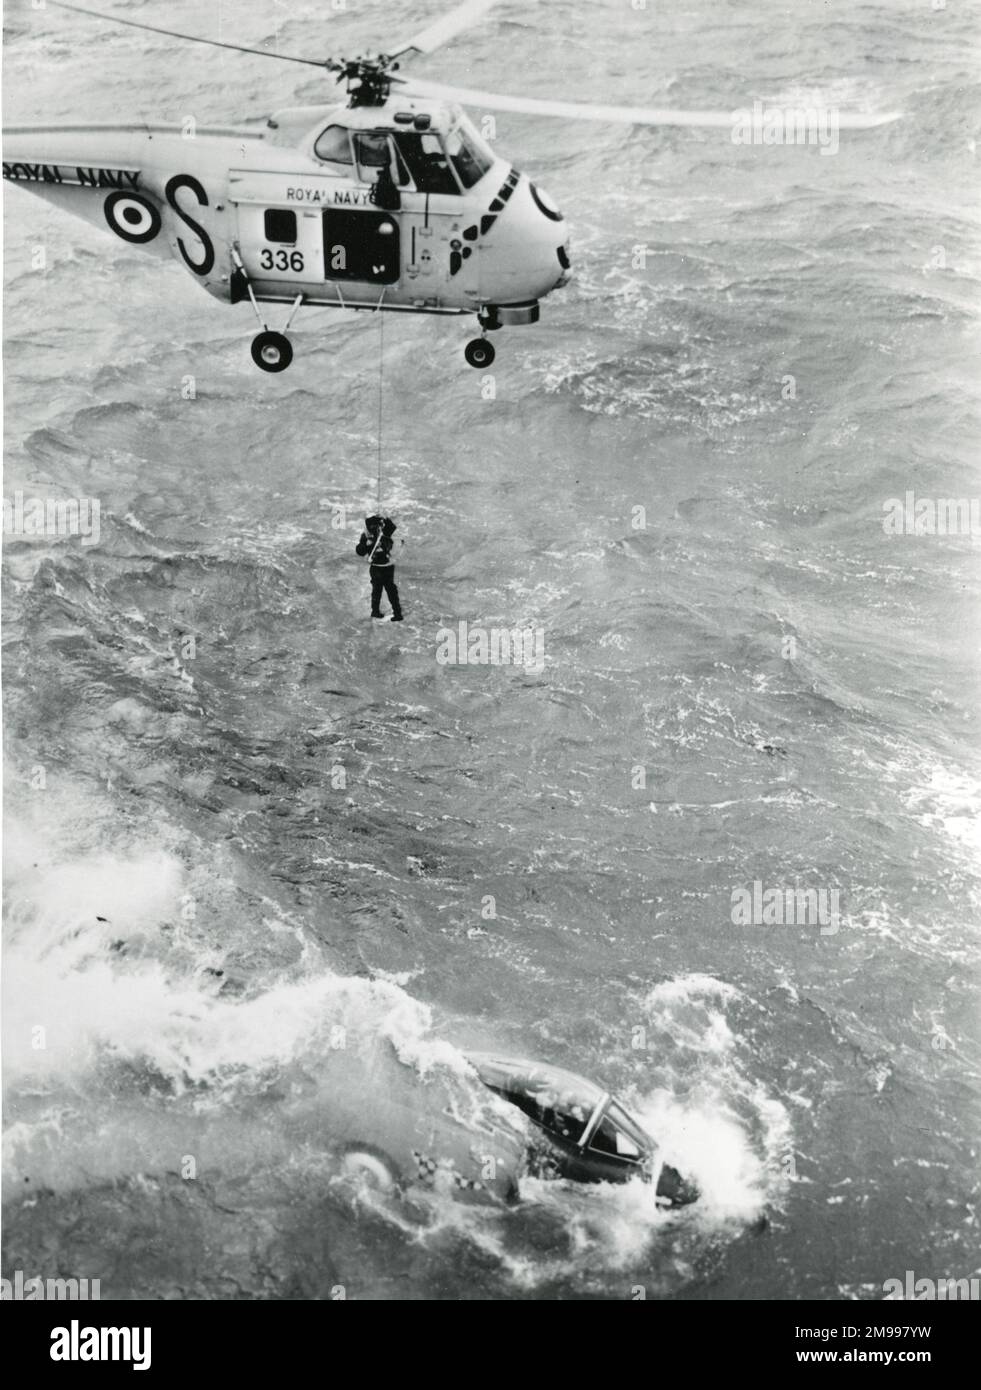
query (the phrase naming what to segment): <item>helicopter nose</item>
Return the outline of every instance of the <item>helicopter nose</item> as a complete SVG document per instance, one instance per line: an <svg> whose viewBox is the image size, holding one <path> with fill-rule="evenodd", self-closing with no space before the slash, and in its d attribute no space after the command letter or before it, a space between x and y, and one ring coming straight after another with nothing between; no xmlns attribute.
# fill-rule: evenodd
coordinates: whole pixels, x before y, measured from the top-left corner
<svg viewBox="0 0 981 1390"><path fill-rule="evenodd" d="M552 288L561 288L572 279L569 239L565 232L563 215L549 194L529 179L529 191L535 207L547 222L551 225L556 256L561 272Z"/></svg>
<svg viewBox="0 0 981 1390"><path fill-rule="evenodd" d="M569 282L571 271L567 225L555 202L526 176L512 169L498 196L490 205L484 221L487 225L481 253L482 276L485 301L501 306L537 302Z"/></svg>

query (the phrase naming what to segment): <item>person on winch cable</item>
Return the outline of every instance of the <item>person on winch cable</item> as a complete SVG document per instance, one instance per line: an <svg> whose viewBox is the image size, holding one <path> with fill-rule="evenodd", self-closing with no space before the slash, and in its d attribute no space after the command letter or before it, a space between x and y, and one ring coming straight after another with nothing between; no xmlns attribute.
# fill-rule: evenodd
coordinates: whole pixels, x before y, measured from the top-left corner
<svg viewBox="0 0 981 1390"><path fill-rule="evenodd" d="M380 609L382 594L387 596L392 608L391 621L396 622L403 620L398 590L394 582L393 537L397 527L390 518L377 516L365 517L365 527L356 546L356 554L368 558L371 583L371 617L378 620L384 616Z"/></svg>

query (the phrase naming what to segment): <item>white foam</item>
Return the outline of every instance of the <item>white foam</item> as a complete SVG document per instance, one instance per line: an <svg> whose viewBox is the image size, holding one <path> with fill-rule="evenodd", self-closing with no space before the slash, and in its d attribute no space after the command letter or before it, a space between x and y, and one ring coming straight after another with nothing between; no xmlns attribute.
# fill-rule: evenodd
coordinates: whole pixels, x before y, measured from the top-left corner
<svg viewBox="0 0 981 1390"><path fill-rule="evenodd" d="M785 1159L791 1151L791 1128L788 1111L744 1066L739 1055L739 1033L725 1015L743 996L729 983L698 972L658 983L644 999L644 1010L657 1032L670 1038L677 1055L673 1065L676 1088L684 1087L684 1095L660 1085L633 1101L638 1117L660 1145L662 1159L696 1182L702 1194L697 1210L702 1221L748 1220L760 1212L769 1200L779 1200L786 1186Z"/></svg>

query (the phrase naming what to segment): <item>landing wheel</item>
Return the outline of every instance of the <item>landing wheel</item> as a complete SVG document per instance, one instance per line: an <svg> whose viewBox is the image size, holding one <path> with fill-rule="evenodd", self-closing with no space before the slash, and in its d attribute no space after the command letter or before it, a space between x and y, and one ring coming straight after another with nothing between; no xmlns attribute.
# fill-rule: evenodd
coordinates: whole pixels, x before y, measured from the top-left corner
<svg viewBox="0 0 981 1390"><path fill-rule="evenodd" d="M470 366L478 369L488 367L494 362L496 355L494 347L487 339L479 338L469 342L465 349L465 358Z"/></svg>
<svg viewBox="0 0 981 1390"><path fill-rule="evenodd" d="M261 370L271 373L277 373L286 370L293 360L293 349L289 340L281 333L267 330L257 335L252 342L251 351L253 361Z"/></svg>

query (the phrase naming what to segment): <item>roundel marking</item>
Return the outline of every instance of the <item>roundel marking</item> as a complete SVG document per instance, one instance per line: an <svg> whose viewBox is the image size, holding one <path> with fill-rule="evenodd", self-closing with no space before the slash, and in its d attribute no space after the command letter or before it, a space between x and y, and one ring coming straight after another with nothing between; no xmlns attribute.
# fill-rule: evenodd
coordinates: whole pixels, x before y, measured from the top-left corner
<svg viewBox="0 0 981 1390"><path fill-rule="evenodd" d="M530 181L530 188L534 201L542 213L552 221L559 222L564 220L563 215L547 193L537 187L534 183Z"/></svg>
<svg viewBox="0 0 981 1390"><path fill-rule="evenodd" d="M145 243L154 239L161 230L161 218L158 210L152 202L134 193L115 191L107 197L104 204L104 211L109 227L121 238L132 243Z"/></svg>

